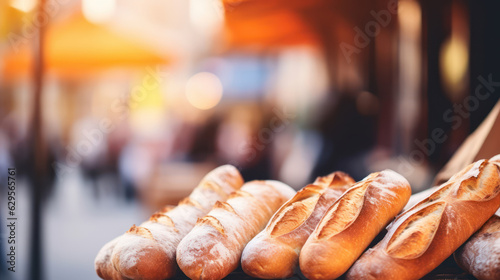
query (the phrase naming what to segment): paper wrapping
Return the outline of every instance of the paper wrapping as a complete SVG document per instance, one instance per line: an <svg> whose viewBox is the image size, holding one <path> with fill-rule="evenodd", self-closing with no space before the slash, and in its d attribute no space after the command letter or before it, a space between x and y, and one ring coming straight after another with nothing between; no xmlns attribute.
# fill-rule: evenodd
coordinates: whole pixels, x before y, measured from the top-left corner
<svg viewBox="0 0 500 280"><path fill-rule="evenodd" d="M466 139L446 165L442 168L435 178L433 185L434 187L446 181L466 166L480 159L488 159L500 153L500 102L499 100L487 117L475 131L468 137Z"/></svg>

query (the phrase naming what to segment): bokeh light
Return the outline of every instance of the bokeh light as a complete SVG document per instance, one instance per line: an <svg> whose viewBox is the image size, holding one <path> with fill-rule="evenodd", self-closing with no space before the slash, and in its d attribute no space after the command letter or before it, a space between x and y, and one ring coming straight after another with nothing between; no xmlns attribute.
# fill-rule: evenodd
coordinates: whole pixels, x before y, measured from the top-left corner
<svg viewBox="0 0 500 280"><path fill-rule="evenodd" d="M222 97L223 91L223 87L218 77L212 73L206 72L201 72L192 76L188 81L186 85L186 97L189 103L196 108L201 110L205 110L210 109L216 106L220 101Z"/></svg>
<svg viewBox="0 0 500 280"><path fill-rule="evenodd" d="M37 1L35 0L12 0L11 2L11 6L14 8L26 13L32 11L33 9L36 5Z"/></svg>
<svg viewBox="0 0 500 280"><path fill-rule="evenodd" d="M444 82L449 89L454 92L458 91L462 87L462 82L467 72L468 64L468 49L466 43L458 38L452 37L447 40L442 46L441 50L440 63L440 68L442 69L443 79Z"/></svg>
<svg viewBox="0 0 500 280"><path fill-rule="evenodd" d="M116 7L116 0L82 0L82 10L83 14L87 20L93 23L97 23L97 24L106 22L111 19L114 14Z"/></svg>

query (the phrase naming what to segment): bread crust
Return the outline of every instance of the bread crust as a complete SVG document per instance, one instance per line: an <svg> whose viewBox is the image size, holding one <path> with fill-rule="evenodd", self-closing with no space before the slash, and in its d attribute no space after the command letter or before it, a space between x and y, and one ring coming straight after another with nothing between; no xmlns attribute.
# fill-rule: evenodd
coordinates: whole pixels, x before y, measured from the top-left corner
<svg viewBox="0 0 500 280"><path fill-rule="evenodd" d="M119 237L118 237L105 244L99 252L95 260L95 269L98 276L103 279L116 280L124 280L120 273L114 268L112 263L110 259L112 253Z"/></svg>
<svg viewBox="0 0 500 280"><path fill-rule="evenodd" d="M301 272L309 279L335 279L344 274L382 229L401 211L411 196L411 187L405 178L391 170L384 170L370 175L347 190L327 211L308 239L301 251L299 259Z"/></svg>
<svg viewBox="0 0 500 280"><path fill-rule="evenodd" d="M434 192L398 217L388 228L388 232L384 239L373 248L369 250L350 268L345 279L418 279L430 272L448 257L491 217L500 205L500 191L499 166L486 160L481 160L470 165L455 175L447 182L438 187Z"/></svg>
<svg viewBox="0 0 500 280"><path fill-rule="evenodd" d="M221 279L237 268L240 262L241 254L245 246L266 224L278 208L296 192L288 186L278 181L253 181L247 183L224 203L220 203L204 217L199 219L192 231L181 241L177 249L177 262L181 270L191 279Z"/></svg>
<svg viewBox="0 0 500 280"><path fill-rule="evenodd" d="M107 244L101 249L95 260L95 267L97 275L104 279L168 279L175 275L177 268L175 257L176 247L184 236L192 229L198 218L203 217L217 201L225 201L231 193L242 186L243 180L237 169L229 164L217 168L207 174L193 191L190 196L180 202L176 207L168 206L151 216L149 220L138 226L132 226L130 230Z"/></svg>
<svg viewBox="0 0 500 280"><path fill-rule="evenodd" d="M305 187L279 209L271 219L266 228L248 243L243 252L241 262L243 271L250 276L265 279L273 279L290 277L297 271L300 251L305 242L320 220L324 213L355 181L348 175L342 172L335 172L327 176L317 178L314 183Z"/></svg>
<svg viewBox="0 0 500 280"><path fill-rule="evenodd" d="M463 245L454 253L454 257L459 266L480 280L491 280L500 279L500 211L496 211L498 212L486 222L481 229L477 232Z"/></svg>

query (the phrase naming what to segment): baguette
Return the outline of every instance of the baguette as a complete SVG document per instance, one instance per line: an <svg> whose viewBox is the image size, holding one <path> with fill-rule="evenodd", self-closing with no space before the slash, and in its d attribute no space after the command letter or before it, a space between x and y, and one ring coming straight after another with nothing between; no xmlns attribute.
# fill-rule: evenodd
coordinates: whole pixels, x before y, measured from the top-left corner
<svg viewBox="0 0 500 280"><path fill-rule="evenodd" d="M431 271L447 258L490 218L500 206L500 170L498 165L487 160L481 160L466 167L443 184L429 196L399 216L389 228L386 237L373 248L368 250L353 266L347 274L347 279L419 279Z"/></svg>
<svg viewBox="0 0 500 280"><path fill-rule="evenodd" d="M97 275L103 279L112 280L125 280L118 271L114 268L112 263L110 259L114 248L116 244L120 237L117 237L106 244L105 244L99 252L95 260L95 267Z"/></svg>
<svg viewBox="0 0 500 280"><path fill-rule="evenodd" d="M306 186L276 212L266 228L248 243L243 252L241 263L243 271L250 276L265 279L271 279L291 277L298 266L299 252L309 236L320 220L327 208L333 204L355 181L347 174L340 172L335 172L327 176L317 178L313 184Z"/></svg>
<svg viewBox="0 0 500 280"><path fill-rule="evenodd" d="M98 254L95 261L95 268L98 276L104 279L120 280L125 279L166 279L175 276L177 266L175 260L176 247L180 241L193 227L197 219L206 215L217 201L223 201L227 199L230 193L240 188L244 181L236 168L227 164L217 168L207 174L193 191L190 196L181 201L177 207L166 207L161 211L152 215L150 219L139 226L132 226L129 231L105 245Z"/></svg>
<svg viewBox="0 0 500 280"><path fill-rule="evenodd" d="M217 202L214 208L204 217L199 219L192 231L181 241L177 249L177 262L181 270L191 279L222 279L238 267L242 251L245 246L266 224L277 209L286 201L295 194L294 190L288 186L278 181L253 181L246 184L229 198L226 203Z"/></svg>
<svg viewBox="0 0 500 280"><path fill-rule="evenodd" d="M476 233L462 246L454 253L454 257L459 266L480 280L491 280L500 279L500 211L497 211L497 214L490 218L477 233Z"/></svg>
<svg viewBox="0 0 500 280"><path fill-rule="evenodd" d="M388 170L370 174L370 175L349 189L329 208L303 247L299 259L301 272L309 279L334 279L344 274L369 245L377 235L403 208L411 196L411 189L407 180L396 172Z"/></svg>
<svg viewBox="0 0 500 280"><path fill-rule="evenodd" d="M493 216L464 244L454 253L454 258L459 266L480 280L487 280L500 279L500 208L494 216ZM500 164L500 154L490 159L490 162L496 162Z"/></svg>

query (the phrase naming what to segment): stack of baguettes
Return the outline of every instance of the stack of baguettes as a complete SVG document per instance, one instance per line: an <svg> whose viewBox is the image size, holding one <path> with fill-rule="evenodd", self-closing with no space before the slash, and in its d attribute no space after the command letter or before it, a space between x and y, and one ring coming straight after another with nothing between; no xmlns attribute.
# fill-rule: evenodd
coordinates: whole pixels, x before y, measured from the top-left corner
<svg viewBox="0 0 500 280"><path fill-rule="evenodd" d="M346 275L346 279L419 279L434 269L456 250L491 217L500 206L500 163L495 157L490 160L481 160L469 165L440 186L431 194L400 215L396 219L388 228L388 232L380 243L368 250L351 268Z"/></svg>
<svg viewBox="0 0 500 280"><path fill-rule="evenodd" d="M204 204L204 210L195 213L199 221L190 223L174 238L171 228L177 227L178 220L171 218L161 224L170 229L162 238L157 237L165 228L147 231L149 221L105 245L96 259L96 269L99 276L105 279L166 279L174 276L176 265L191 279L222 279L241 264L243 271L250 276L266 279L287 278L301 271L308 279L335 279L342 275L347 279L418 279L435 268L456 250L455 257L460 265L480 279L499 279L500 255L492 258L491 254L499 254L500 232L499 221L493 218L485 224L500 206L500 156L487 160L482 160L470 165L407 210L400 214L410 198L411 189L405 178L391 170L373 173L357 183L345 173L337 172L318 179L295 194L291 188L277 181L254 181L246 183L242 188L229 196L225 195ZM373 240L389 223L387 235L375 246L365 251ZM234 190L243 183L235 168L229 177ZM159 257L151 251L165 251L166 247L169 254L162 252ZM466 243L467 239L480 228L482 229ZM494 248L483 252L481 245ZM499 232L492 239L491 232Z"/></svg>
<svg viewBox="0 0 500 280"><path fill-rule="evenodd" d="M104 279L118 280L123 279L168 279L175 275L177 267L175 260L175 252L178 244L185 235L192 229L198 218L203 217L214 205L218 201L225 201L232 192L239 189L243 185L243 180L238 170L234 166L226 165L217 168L206 175L199 184L187 198L181 201L177 207L167 206L161 211L152 215L150 219L139 226L133 226L129 231L106 244L100 251L95 260L95 268L98 276Z"/></svg>
<svg viewBox="0 0 500 280"><path fill-rule="evenodd" d="M241 195L237 192L234 199L228 199L226 205L214 208L208 215L199 221L195 227L180 243L177 250L177 262L182 271L191 279L221 279L238 267L243 250L249 241L264 228L266 224L276 211L288 199L271 204L265 202L266 196L272 193L268 190L257 191L249 182L245 185L249 187L245 191L252 194L252 198L245 193ZM345 190L351 184L352 178L342 173L335 173L328 176L319 178L315 181L315 185L306 190L311 197L315 197L329 189L336 189ZM295 192L289 193L288 198L292 197ZM287 202L284 207L288 206Z"/></svg>

